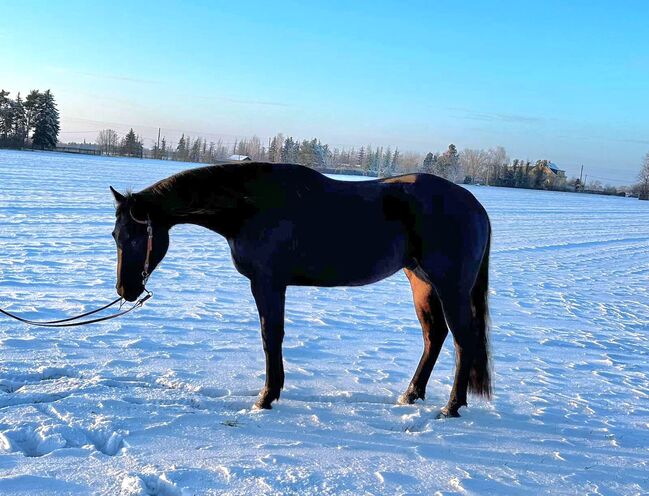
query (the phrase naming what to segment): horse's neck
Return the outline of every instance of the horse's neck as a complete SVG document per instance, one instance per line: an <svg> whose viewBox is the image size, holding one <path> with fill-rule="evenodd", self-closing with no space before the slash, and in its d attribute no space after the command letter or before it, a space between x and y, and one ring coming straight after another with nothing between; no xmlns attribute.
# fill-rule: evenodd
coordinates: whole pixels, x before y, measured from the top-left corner
<svg viewBox="0 0 649 496"><path fill-rule="evenodd" d="M230 236L237 230L243 218L241 195L235 189L222 187L214 177L203 178L199 176L176 181L168 188L153 194L154 201L164 213L170 227L180 224L194 224L210 229L226 237Z"/></svg>

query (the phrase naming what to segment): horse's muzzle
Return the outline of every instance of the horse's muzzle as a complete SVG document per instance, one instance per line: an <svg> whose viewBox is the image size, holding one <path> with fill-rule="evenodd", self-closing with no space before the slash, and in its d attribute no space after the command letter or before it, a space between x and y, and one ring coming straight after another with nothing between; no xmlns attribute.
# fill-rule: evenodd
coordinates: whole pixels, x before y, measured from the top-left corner
<svg viewBox="0 0 649 496"><path fill-rule="evenodd" d="M136 301L139 296L144 292L144 288L135 291L126 289L122 286L117 286L116 289L119 296L123 298L128 302L132 302Z"/></svg>

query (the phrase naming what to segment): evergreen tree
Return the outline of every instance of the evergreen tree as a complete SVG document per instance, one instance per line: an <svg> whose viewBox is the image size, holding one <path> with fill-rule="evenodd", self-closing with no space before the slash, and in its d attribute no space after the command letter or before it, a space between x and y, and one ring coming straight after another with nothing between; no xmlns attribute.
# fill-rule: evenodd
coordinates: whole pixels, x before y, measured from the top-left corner
<svg viewBox="0 0 649 496"><path fill-rule="evenodd" d="M362 167L364 171L369 173L371 171L373 162L374 152L371 146L372 145L367 145L365 155L365 159L363 165L362 163Z"/></svg>
<svg viewBox="0 0 649 496"><path fill-rule="evenodd" d="M0 144L9 144L9 137L12 131L13 125L13 103L9 97L10 92L0 89Z"/></svg>
<svg viewBox="0 0 649 496"><path fill-rule="evenodd" d="M381 147L376 149L373 157L371 169L377 176L380 176L381 168L381 159L383 155L383 148Z"/></svg>
<svg viewBox="0 0 649 496"><path fill-rule="evenodd" d="M386 152L383 157L380 175L385 176L390 176L390 171L392 160L392 152L390 147L388 147Z"/></svg>
<svg viewBox="0 0 649 496"><path fill-rule="evenodd" d="M319 140L313 139L312 141L315 154L315 161L314 166L321 169L326 167L330 164L331 158L331 152L327 144L323 145Z"/></svg>
<svg viewBox="0 0 649 496"><path fill-rule="evenodd" d="M365 162L365 149L362 145L358 153L358 164L359 166L364 168Z"/></svg>
<svg viewBox="0 0 649 496"><path fill-rule="evenodd" d="M182 134L180 139L176 148L176 160L182 161L186 161L187 159L188 154L186 141L184 135L185 134Z"/></svg>
<svg viewBox="0 0 649 496"><path fill-rule="evenodd" d="M122 143L122 149L121 154L130 157L138 157L142 158L143 152L143 147L142 143L139 138L135 134L133 129L131 128L125 137Z"/></svg>
<svg viewBox="0 0 649 496"><path fill-rule="evenodd" d="M160 152L160 158L162 159L166 159L167 157L167 150L166 137L163 137L161 141Z"/></svg>
<svg viewBox="0 0 649 496"><path fill-rule="evenodd" d="M209 159L207 151L207 143L205 139L203 139L202 142L202 148L200 160L202 162L209 162Z"/></svg>
<svg viewBox="0 0 649 496"><path fill-rule="evenodd" d="M389 176L390 175L394 175L397 169L398 169L399 161L399 157L400 155L397 147L395 149L390 166Z"/></svg>
<svg viewBox="0 0 649 496"><path fill-rule="evenodd" d="M278 141L276 136L274 137L273 137L269 145L268 152L268 161L271 162L275 162L279 151L279 146Z"/></svg>
<svg viewBox="0 0 649 496"><path fill-rule="evenodd" d="M281 161L284 163L298 163L298 158L300 146L299 142L291 137L286 138L282 147L281 154Z"/></svg>
<svg viewBox="0 0 649 496"><path fill-rule="evenodd" d="M201 150L201 138L199 137L194 140L189 153L189 161L194 162L200 162Z"/></svg>
<svg viewBox="0 0 649 496"><path fill-rule="evenodd" d="M37 90L31 90L26 99L24 104L26 115L27 138L29 138L29 133L33 130L39 103L41 97L41 93Z"/></svg>
<svg viewBox="0 0 649 496"><path fill-rule="evenodd" d="M19 92L14 103L13 116L13 136L14 146L19 147L24 146L27 135L26 115L23 101Z"/></svg>
<svg viewBox="0 0 649 496"><path fill-rule="evenodd" d="M315 141L303 140L299 147L298 158L298 163L310 167L315 167L316 162Z"/></svg>
<svg viewBox="0 0 649 496"><path fill-rule="evenodd" d="M59 116L54 97L49 89L39 96L36 114L34 118L34 132L32 142L32 147L36 147L42 149L50 149L55 148L58 140L58 134L60 129Z"/></svg>
<svg viewBox="0 0 649 496"><path fill-rule="evenodd" d="M423 163L421 168L422 172L429 173L434 173L437 161L437 157L432 152L428 152L424 159Z"/></svg>

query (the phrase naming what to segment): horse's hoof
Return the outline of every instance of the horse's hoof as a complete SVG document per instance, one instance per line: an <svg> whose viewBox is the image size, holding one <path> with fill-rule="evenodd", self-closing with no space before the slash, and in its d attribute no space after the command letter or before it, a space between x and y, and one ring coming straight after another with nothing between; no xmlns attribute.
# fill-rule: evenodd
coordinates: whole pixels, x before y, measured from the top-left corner
<svg viewBox="0 0 649 496"><path fill-rule="evenodd" d="M417 399L418 399L418 395L416 393L412 392L406 392L399 397L397 401L399 405L407 405L414 404Z"/></svg>
<svg viewBox="0 0 649 496"><path fill-rule="evenodd" d="M424 400L424 394L418 392L415 388L410 387L398 398L397 403L403 405L414 404L417 399Z"/></svg>
<svg viewBox="0 0 649 496"><path fill-rule="evenodd" d="M253 410L257 411L260 410L270 410L272 409L271 402L266 400L260 399L253 406Z"/></svg>
<svg viewBox="0 0 649 496"><path fill-rule="evenodd" d="M272 409L271 403L279 398L279 392L274 392L264 388L260 393L258 398L254 406L254 410L268 410Z"/></svg>
<svg viewBox="0 0 649 496"><path fill-rule="evenodd" d="M437 414L436 419L455 418L457 418L462 417L461 416L457 410L453 409L452 410L445 407Z"/></svg>

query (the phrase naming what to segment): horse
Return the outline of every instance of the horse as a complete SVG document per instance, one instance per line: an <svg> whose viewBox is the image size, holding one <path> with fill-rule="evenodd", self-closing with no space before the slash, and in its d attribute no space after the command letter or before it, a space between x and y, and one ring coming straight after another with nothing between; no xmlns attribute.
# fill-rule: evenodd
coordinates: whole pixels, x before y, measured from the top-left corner
<svg viewBox="0 0 649 496"><path fill-rule="evenodd" d="M179 224L197 224L226 238L236 270L248 279L258 311L266 363L265 383L253 407L270 410L272 402L279 399L284 383L282 344L284 333L285 294L287 286L359 286L377 282L403 269L410 283L416 312L423 331L424 350L414 375L398 402L406 405L425 398L426 386L449 329L453 336L456 354L454 383L449 399L439 416L458 417L460 408L467 405L467 391L490 399L492 391L488 330L488 281L491 226L486 210L468 190L437 176L421 173L357 182L335 180L303 165L252 162L209 166L182 171L136 193L121 194L111 187L116 204L116 222L113 234L117 247L117 294L132 302L145 290L146 280L167 253L170 229Z"/></svg>

